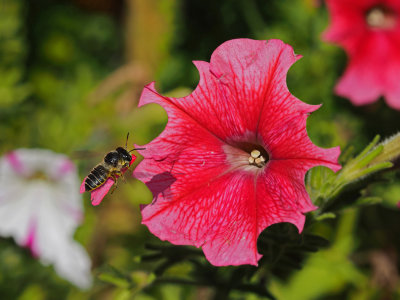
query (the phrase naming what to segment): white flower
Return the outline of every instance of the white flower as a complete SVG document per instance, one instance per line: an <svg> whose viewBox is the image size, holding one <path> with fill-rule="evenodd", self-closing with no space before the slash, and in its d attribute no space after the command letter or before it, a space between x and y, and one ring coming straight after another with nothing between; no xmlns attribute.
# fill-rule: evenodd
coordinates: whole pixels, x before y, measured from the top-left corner
<svg viewBox="0 0 400 300"><path fill-rule="evenodd" d="M92 281L90 270L91 262L89 257L83 247L74 240L73 236L76 228L81 222L83 215L82 199L79 193L79 179L74 165L66 156L42 149L18 149L0 158L0 235L7 237L12 236L20 246L29 247L33 255L39 258L44 265L53 264L56 272L62 277L83 289L90 288Z"/></svg>

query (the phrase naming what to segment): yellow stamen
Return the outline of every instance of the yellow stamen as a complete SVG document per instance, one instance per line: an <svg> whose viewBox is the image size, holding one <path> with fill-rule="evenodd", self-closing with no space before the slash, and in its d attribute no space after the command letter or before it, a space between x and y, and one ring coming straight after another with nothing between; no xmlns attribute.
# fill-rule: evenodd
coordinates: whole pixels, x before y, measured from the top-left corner
<svg viewBox="0 0 400 300"><path fill-rule="evenodd" d="M251 157L256 158L258 158L260 155L261 154L260 151L255 149L255 151L254 149L251 153Z"/></svg>
<svg viewBox="0 0 400 300"><path fill-rule="evenodd" d="M254 150L252 150L250 154L251 156L247 159L249 160L249 164L252 165L256 166L260 168L264 166L265 164L265 160L264 156L262 156L260 151L256 149Z"/></svg>
<svg viewBox="0 0 400 300"><path fill-rule="evenodd" d="M390 29L396 26L396 15L391 11L382 7L375 7L370 10L369 11L366 16L366 21L368 25L372 28L383 29Z"/></svg>

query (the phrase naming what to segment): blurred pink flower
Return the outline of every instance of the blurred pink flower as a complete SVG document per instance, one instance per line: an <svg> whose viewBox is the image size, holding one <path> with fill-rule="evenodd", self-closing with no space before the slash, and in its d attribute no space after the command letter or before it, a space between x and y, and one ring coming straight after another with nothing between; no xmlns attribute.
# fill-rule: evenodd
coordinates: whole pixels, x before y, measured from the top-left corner
<svg viewBox="0 0 400 300"><path fill-rule="evenodd" d="M267 227L278 222L291 222L302 232L305 220L304 214L316 208L311 202L304 186L304 177L307 170L318 165L325 165L336 171L341 168L336 161L340 152L339 148L322 149L314 145L306 134L306 117L320 106L307 105L291 95L286 85L286 74L291 65L299 58L290 46L279 40L259 41L247 39L237 39L226 42L217 48L212 55L210 63L199 61L194 62L200 73L199 85L191 95L181 98L166 97L157 93L152 83L145 87L140 100L140 106L153 102L162 105L168 114L169 120L165 130L160 136L145 146L147 150L140 152L145 158L134 171L134 176L147 184L154 196L153 202L142 208L143 223L159 238L176 244L201 246L208 260L216 266L248 264L256 265L261 256L257 251L257 237Z"/></svg>
<svg viewBox="0 0 400 300"><path fill-rule="evenodd" d="M358 105L368 104L373 102L383 95L390 107L400 110L400 86L399 82L400 74L400 0L356 0L352 1L342 0L326 0L331 17L331 24L323 37L328 41L334 42L343 47L349 56L349 64L344 74L335 87L335 91L338 95L349 98L353 104Z"/></svg>
<svg viewBox="0 0 400 300"><path fill-rule="evenodd" d="M66 156L42 149L19 149L0 157L0 235L6 237L12 236L20 246L28 247L34 256L39 258L44 265L53 264L56 272L61 276L81 288L89 288L92 280L90 270L91 262L84 248L74 240L73 236L76 228L82 221L83 213L82 200L78 192L79 180L74 164Z"/></svg>
<svg viewBox="0 0 400 300"><path fill-rule="evenodd" d="M115 183L115 182L111 176L110 178L108 178L104 184L95 189L91 191L90 190L91 196L91 202L93 206L96 206L100 204L111 188ZM85 177L80 187L80 193L84 193L85 191L85 182L87 177ZM129 166L131 166L136 159L136 156L132 155L132 160L130 161ZM129 168L124 168L121 171L123 175L128 169ZM118 176L115 177L118 179Z"/></svg>

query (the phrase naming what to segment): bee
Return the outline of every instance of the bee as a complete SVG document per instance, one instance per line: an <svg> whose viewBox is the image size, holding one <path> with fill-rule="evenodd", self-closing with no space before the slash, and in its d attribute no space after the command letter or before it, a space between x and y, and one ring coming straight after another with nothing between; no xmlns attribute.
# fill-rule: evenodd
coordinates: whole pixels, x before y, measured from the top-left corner
<svg viewBox="0 0 400 300"><path fill-rule="evenodd" d="M127 152L127 144L129 136L129 132L127 135L125 148L121 147L117 147L114 151L112 151L106 154L102 162L93 168L85 180L85 191L89 192L95 190L101 186L110 178L114 179L115 185L117 182L117 178L123 175L122 170L129 168L132 157L131 152L135 150L142 150L146 148L135 148Z"/></svg>

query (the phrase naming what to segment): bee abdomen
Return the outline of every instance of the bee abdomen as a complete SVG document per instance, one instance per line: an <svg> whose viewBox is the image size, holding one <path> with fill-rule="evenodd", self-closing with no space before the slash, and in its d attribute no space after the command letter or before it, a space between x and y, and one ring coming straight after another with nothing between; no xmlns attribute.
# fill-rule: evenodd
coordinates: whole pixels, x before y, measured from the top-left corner
<svg viewBox="0 0 400 300"><path fill-rule="evenodd" d="M105 182L109 177L109 173L105 167L101 165L99 165L95 167L87 177L85 181L85 191L90 191L95 189L99 187L105 183Z"/></svg>

